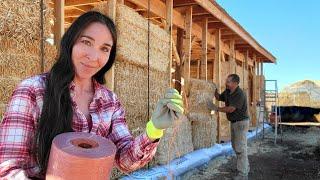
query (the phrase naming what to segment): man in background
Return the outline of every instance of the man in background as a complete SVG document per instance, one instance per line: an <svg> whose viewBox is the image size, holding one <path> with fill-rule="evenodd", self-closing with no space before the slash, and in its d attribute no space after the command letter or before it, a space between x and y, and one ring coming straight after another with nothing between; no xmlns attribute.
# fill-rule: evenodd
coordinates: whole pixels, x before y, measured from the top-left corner
<svg viewBox="0 0 320 180"><path fill-rule="evenodd" d="M226 89L220 95L216 89L215 93L215 97L217 100L225 102L225 107L218 107L213 104L212 100L208 101L208 109L216 111L226 113L227 118L231 123L231 137L232 147L236 154L237 160L237 167L238 175L233 179L248 179L249 167L249 163L247 153L247 139L246 135L248 131L249 127L249 119L247 105L247 99L245 94L239 86L240 80L239 76L236 74L231 74L227 77L226 84Z"/></svg>

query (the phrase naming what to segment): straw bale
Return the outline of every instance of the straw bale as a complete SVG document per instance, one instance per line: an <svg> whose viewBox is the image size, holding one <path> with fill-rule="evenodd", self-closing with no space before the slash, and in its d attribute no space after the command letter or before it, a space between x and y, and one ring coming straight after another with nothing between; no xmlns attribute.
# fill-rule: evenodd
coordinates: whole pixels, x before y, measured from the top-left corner
<svg viewBox="0 0 320 180"><path fill-rule="evenodd" d="M283 92L279 94L279 102L280 106L299 106L316 108L320 108L320 101L319 101L316 99L311 98L309 92L301 92L297 93L297 92L292 93L288 92Z"/></svg>
<svg viewBox="0 0 320 180"><path fill-rule="evenodd" d="M219 114L221 125L221 136L223 140L230 140L231 138L230 125L230 121L228 121L228 120L225 113L221 113Z"/></svg>
<svg viewBox="0 0 320 180"><path fill-rule="evenodd" d="M16 86L21 80L21 79L14 77L0 77L0 101L3 102L7 103L11 97L14 90Z"/></svg>
<svg viewBox="0 0 320 180"><path fill-rule="evenodd" d="M148 37L147 39L148 31L148 21L132 9L124 5L118 4L116 12L116 19L115 21L117 26L118 40L117 55L120 61L129 61L134 64L146 67L148 63L147 61ZM155 70L162 71L168 71L168 65L169 61L168 56L170 50L169 41L170 36L165 30L154 24L150 23L150 68ZM105 2L96 6L94 10L107 14L107 7Z"/></svg>
<svg viewBox="0 0 320 180"><path fill-rule="evenodd" d="M130 130L133 130L133 134L137 135L144 131L147 122L149 118L147 116L148 88L147 90L148 77L148 73L146 68L140 67L132 64L127 61L116 61L115 66L115 92L118 96L120 100L126 111L126 117L128 125ZM159 71L151 70L150 73L150 114L154 109L156 104L160 97L162 97L169 85L168 78L168 74Z"/></svg>
<svg viewBox="0 0 320 180"><path fill-rule="evenodd" d="M44 72L46 72L50 70L52 66L56 61L57 54L57 50L56 47L48 44L47 43L44 47Z"/></svg>
<svg viewBox="0 0 320 180"><path fill-rule="evenodd" d="M205 122L210 120L211 118L211 113L208 109L207 111L195 112L190 112L188 113L188 117L190 121L200 121Z"/></svg>
<svg viewBox="0 0 320 180"><path fill-rule="evenodd" d="M195 150L198 149L210 147L214 145L216 141L217 129L217 127L216 118L212 115L207 118L210 120L206 121L193 121L192 124L192 139L193 145Z"/></svg>
<svg viewBox="0 0 320 180"><path fill-rule="evenodd" d="M23 78L40 73L41 66L40 63L39 56L32 55L28 54L19 54L11 52L9 53L1 53L0 56L0 74L3 76L13 76Z"/></svg>
<svg viewBox="0 0 320 180"><path fill-rule="evenodd" d="M39 54L31 53L21 53L16 51L18 50L11 49L7 49L7 50L0 52L0 74L3 76L13 76L17 77L24 78L37 74L41 73L41 69L40 52ZM47 43L45 43L44 54L44 67L45 71L48 71L54 62L55 62L56 50L55 46L53 46Z"/></svg>
<svg viewBox="0 0 320 180"><path fill-rule="evenodd" d="M0 3L0 36L4 36L15 39L19 42L26 44L31 40L35 40L40 39L41 30L40 21L40 0L36 0L32 1L28 0L2 0ZM44 2L44 37L50 37L51 28L52 24L50 22L51 18L53 21L53 9L48 6L48 0Z"/></svg>
<svg viewBox="0 0 320 180"><path fill-rule="evenodd" d="M186 120L187 121L177 121L173 127L172 128L168 128L165 132L164 137L161 138L156 154L154 158L154 163L157 165L162 164L160 165L166 164L172 160L180 157L183 155L193 151L194 150L192 140L192 130L190 121Z"/></svg>
<svg viewBox="0 0 320 180"><path fill-rule="evenodd" d="M214 96L215 89L215 85L214 83L196 79L190 79L190 84L188 92L189 93L188 102L188 110L189 114L188 117L192 120L196 120L198 119L194 119L195 115L199 117L201 113L205 115L210 115L210 111L207 106L207 101L209 100L213 100ZM198 112L198 115L194 114Z"/></svg>
<svg viewBox="0 0 320 180"><path fill-rule="evenodd" d="M22 54L26 54L39 55L41 52L41 45L39 40L34 40L29 42L25 44L23 44L19 42L15 39L13 38L9 38L2 36L0 36L0 45L2 48L0 49L0 53L5 52L12 52ZM45 56L47 55L51 57L55 57L57 52L56 53L56 48L55 46L50 44L46 41L44 41L44 52Z"/></svg>
<svg viewBox="0 0 320 180"><path fill-rule="evenodd" d="M1 124L2 118L6 108L6 104L0 102L0 122Z"/></svg>

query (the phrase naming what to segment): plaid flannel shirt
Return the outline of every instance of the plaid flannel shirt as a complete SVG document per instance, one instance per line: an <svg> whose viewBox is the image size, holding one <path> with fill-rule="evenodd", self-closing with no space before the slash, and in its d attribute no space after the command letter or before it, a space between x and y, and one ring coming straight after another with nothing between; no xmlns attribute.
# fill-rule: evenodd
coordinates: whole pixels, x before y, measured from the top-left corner
<svg viewBox="0 0 320 180"><path fill-rule="evenodd" d="M19 84L14 91L0 125L0 179L22 179L25 177L37 177L44 178L39 173L39 168L34 158L31 153L30 143L34 136L36 129L38 120L41 114L45 84L47 74L43 74L26 79ZM156 148L159 142L151 142L145 133L135 138L130 134L126 123L124 110L115 94L107 89L102 85L94 81L94 85L95 93L92 101L89 107L89 111L92 118L92 126L91 133L104 137L113 141L117 148L117 152L115 162L116 167L124 172L129 172L144 166L148 162L152 159L156 151ZM74 100L74 83L70 83L70 92L73 109L73 118L72 127L75 132L89 132L89 125L87 120L83 113L78 108Z"/></svg>

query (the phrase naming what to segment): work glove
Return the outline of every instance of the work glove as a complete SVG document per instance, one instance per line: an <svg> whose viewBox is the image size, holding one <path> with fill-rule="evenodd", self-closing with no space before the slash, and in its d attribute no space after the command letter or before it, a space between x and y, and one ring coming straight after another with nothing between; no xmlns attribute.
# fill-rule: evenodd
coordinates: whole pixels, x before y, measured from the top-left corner
<svg viewBox="0 0 320 180"><path fill-rule="evenodd" d="M209 110L214 111L218 111L218 107L214 104L213 103L212 101L208 100L207 102L207 106Z"/></svg>
<svg viewBox="0 0 320 180"><path fill-rule="evenodd" d="M158 139L162 137L163 135L163 130L168 128L172 126L174 122L175 119L180 119L183 115L184 110L182 97L177 90L171 88L166 91L164 98L161 98L158 102L149 122L147 124L146 131L149 138L154 139Z"/></svg>

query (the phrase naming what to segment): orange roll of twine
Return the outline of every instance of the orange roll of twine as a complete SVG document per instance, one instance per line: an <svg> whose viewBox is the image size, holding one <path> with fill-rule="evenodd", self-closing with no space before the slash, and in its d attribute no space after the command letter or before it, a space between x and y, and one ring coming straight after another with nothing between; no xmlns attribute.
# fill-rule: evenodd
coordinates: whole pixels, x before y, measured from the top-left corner
<svg viewBox="0 0 320 180"><path fill-rule="evenodd" d="M112 141L108 140L105 138L93 134L81 132L69 132L67 133L59 134L53 139L50 154L46 176L46 180L105 180L110 179L110 176L112 169L116 152L116 148Z"/></svg>

